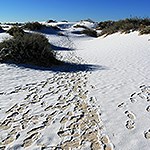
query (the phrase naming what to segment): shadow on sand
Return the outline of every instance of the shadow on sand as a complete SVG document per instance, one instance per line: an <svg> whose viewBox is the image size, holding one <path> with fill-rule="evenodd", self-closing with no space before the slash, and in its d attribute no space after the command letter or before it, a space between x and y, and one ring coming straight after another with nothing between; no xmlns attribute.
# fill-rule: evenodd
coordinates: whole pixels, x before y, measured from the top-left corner
<svg viewBox="0 0 150 150"><path fill-rule="evenodd" d="M66 47L62 47L56 46L51 44L51 48L56 51L71 51L74 50Z"/></svg>
<svg viewBox="0 0 150 150"><path fill-rule="evenodd" d="M39 70L44 71L59 72L65 72L67 73L71 72L69 73L74 72L72 73L83 71L81 72L87 71L85 72L91 71L104 70L108 70L108 68L104 66L95 65L89 64L81 64L69 63L65 63L61 65L57 66L53 66L48 68L36 66L24 64L13 64L7 63L7 64L12 66L21 68L22 69L28 69Z"/></svg>
<svg viewBox="0 0 150 150"><path fill-rule="evenodd" d="M40 30L37 30L36 32L49 35L56 35L62 30L58 29L60 30L56 29L55 29L52 27L46 27Z"/></svg>

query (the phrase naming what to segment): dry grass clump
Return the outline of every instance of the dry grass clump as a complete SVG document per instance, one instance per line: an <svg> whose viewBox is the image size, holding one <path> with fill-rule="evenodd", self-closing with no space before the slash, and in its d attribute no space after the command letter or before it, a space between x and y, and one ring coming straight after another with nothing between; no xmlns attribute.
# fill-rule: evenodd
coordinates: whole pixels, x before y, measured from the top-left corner
<svg viewBox="0 0 150 150"><path fill-rule="evenodd" d="M101 22L98 24L98 28L96 28L103 31L101 32L100 36L103 35L107 35L112 34L118 32L125 33L129 33L135 31L143 31L142 33L144 34L144 30L147 35L149 33L148 30L149 27L146 26L150 26L150 18L140 18L134 17L136 18L128 18L123 20L115 21L110 21L112 20Z"/></svg>

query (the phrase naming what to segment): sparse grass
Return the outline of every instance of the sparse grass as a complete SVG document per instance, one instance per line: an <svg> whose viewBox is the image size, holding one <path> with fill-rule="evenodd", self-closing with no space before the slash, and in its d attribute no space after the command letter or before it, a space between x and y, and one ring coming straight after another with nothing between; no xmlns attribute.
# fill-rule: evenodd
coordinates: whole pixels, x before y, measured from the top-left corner
<svg viewBox="0 0 150 150"><path fill-rule="evenodd" d="M108 21L100 22L97 29L103 30L102 31L100 35L107 35L112 34L118 32L125 33L129 33L133 31L137 31L144 30L144 28L148 26L150 26L150 18L139 18L135 17L137 18L128 18L123 20L115 21L110 21L112 20ZM148 32L145 31L147 34ZM145 30L149 30L147 29L145 29ZM144 31L142 32L144 33Z"/></svg>
<svg viewBox="0 0 150 150"><path fill-rule="evenodd" d="M17 26L14 26L8 30L7 33L8 33L12 36L23 36L25 32L24 33L23 29Z"/></svg>
<svg viewBox="0 0 150 150"><path fill-rule="evenodd" d="M85 34L92 37L97 37L97 32L95 30L91 29L86 29L82 31L81 30L81 34Z"/></svg>
<svg viewBox="0 0 150 150"><path fill-rule="evenodd" d="M54 51L52 51L52 50L49 43L47 38L45 36L38 34L25 34L22 36L15 36L15 37L8 40L6 40L0 43L0 62L5 62L21 64L29 64L38 66L49 67L53 65L58 65L63 63L56 59Z"/></svg>
<svg viewBox="0 0 150 150"><path fill-rule="evenodd" d="M141 36L143 34L150 34L150 26L147 26L145 27L141 29L140 28L140 32Z"/></svg>

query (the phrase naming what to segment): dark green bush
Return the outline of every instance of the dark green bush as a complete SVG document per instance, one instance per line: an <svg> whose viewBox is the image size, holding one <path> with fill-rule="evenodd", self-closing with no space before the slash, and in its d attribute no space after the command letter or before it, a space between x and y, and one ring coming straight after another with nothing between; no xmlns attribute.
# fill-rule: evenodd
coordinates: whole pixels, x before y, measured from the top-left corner
<svg viewBox="0 0 150 150"><path fill-rule="evenodd" d="M81 30L81 34L85 34L92 37L97 37L97 32L95 30L91 29L86 29L82 31Z"/></svg>
<svg viewBox="0 0 150 150"><path fill-rule="evenodd" d="M25 34L22 36L17 36L11 39L7 40L4 41L0 43L0 62L6 62L22 64L28 64L46 67L49 67L53 65L57 65L62 63L55 58L55 54L50 47L50 45L47 38L45 36L38 34Z"/></svg>
<svg viewBox="0 0 150 150"><path fill-rule="evenodd" d="M12 36L23 36L24 34L24 33L23 29L17 26L14 26L8 30L7 33L8 33Z"/></svg>
<svg viewBox="0 0 150 150"><path fill-rule="evenodd" d="M34 31L41 30L41 29L46 27L46 26L41 24L38 22L30 22L26 23L23 27L24 29L33 30Z"/></svg>

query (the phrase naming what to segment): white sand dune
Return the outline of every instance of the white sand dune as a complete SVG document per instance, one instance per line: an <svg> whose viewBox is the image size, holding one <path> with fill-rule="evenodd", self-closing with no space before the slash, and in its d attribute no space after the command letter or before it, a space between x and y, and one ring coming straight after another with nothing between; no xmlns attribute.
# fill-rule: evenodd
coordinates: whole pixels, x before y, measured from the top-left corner
<svg viewBox="0 0 150 150"><path fill-rule="evenodd" d="M60 68L56 68L51 70L36 69L31 67L27 68L14 65L0 64L0 117L0 149L15 150L20 150L24 149L28 150L55 149L62 149L67 150L72 149L101 150L148 150L150 146L150 85L150 54L150 46L149 35L139 36L137 31L129 34L122 34L118 33L105 37L94 38L72 33L72 31L79 31L72 25L81 23L62 23L51 23L51 25L59 25L61 32L66 36L61 36L54 34L44 34L55 47L58 52L58 58L73 63L82 63L82 65L67 65L64 71ZM7 33L0 33L0 41L9 36ZM89 28L93 27L91 23L84 22L80 25L86 24Z"/></svg>

